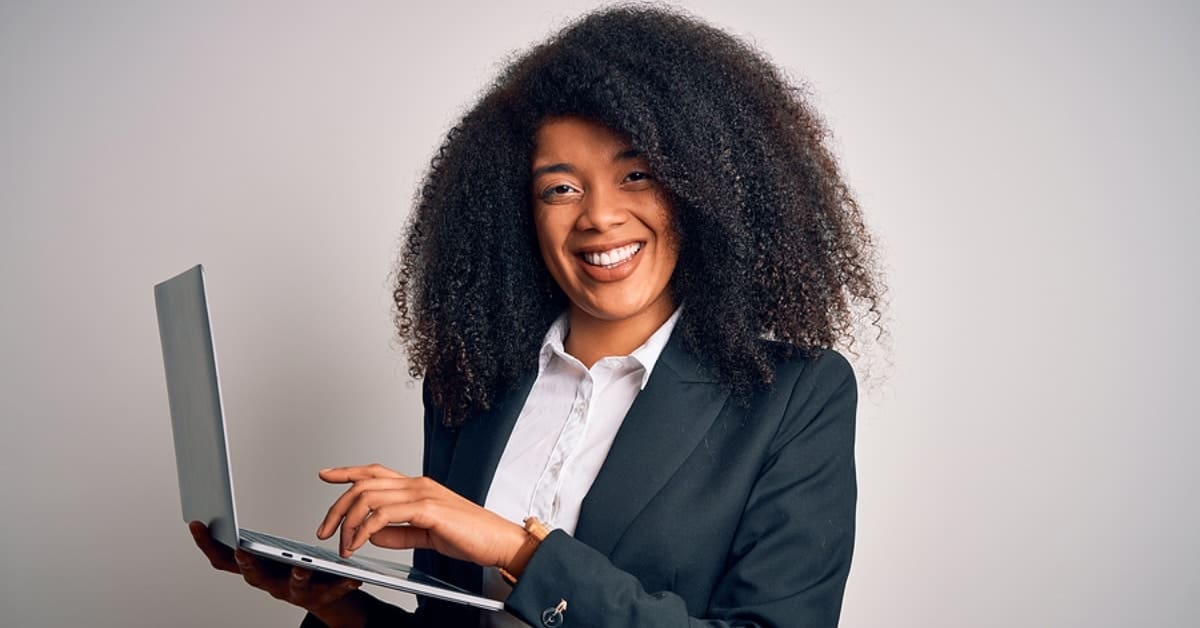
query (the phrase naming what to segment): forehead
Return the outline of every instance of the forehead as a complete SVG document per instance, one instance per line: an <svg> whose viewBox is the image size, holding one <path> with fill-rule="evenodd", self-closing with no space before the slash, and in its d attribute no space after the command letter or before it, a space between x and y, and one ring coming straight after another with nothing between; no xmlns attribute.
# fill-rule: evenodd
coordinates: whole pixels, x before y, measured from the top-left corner
<svg viewBox="0 0 1200 628"><path fill-rule="evenodd" d="M598 160L609 161L620 155L629 151L631 145L629 141L619 134L600 124L582 117L569 116L547 118L539 127L535 134L535 146L532 165L536 167L545 163L561 161L571 163L579 161Z"/></svg>

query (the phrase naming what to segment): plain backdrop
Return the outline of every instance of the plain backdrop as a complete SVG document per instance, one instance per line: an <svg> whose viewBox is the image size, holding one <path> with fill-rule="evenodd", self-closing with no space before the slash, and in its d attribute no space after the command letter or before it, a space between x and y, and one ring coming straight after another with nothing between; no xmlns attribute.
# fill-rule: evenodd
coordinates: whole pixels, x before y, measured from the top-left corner
<svg viewBox="0 0 1200 628"><path fill-rule="evenodd" d="M199 262L207 266L242 524L308 539L338 490L316 480L320 467L378 461L410 474L420 469L420 398L392 336L388 279L416 183L442 136L508 58L595 5L575 0L510 2L34 2L0 1L0 544L0 626L292 626L302 614L208 568L181 521L151 285ZM847 627L1190 626L1200 614L1197 363L1200 94L1200 10L1192 2L831 2L685 2L690 11L751 41L808 88L833 130L835 149L881 244L890 287L891 370L864 390L859 423L859 536L841 624Z"/></svg>

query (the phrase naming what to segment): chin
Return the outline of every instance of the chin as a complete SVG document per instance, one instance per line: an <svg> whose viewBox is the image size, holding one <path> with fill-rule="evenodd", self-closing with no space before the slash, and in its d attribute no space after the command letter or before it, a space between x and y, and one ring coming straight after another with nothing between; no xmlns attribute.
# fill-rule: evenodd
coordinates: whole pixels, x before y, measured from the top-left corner
<svg viewBox="0 0 1200 628"><path fill-rule="evenodd" d="M657 307L656 299L606 299L604 300L589 300L586 305L577 307L582 313L592 318L612 322L631 319L655 311Z"/></svg>

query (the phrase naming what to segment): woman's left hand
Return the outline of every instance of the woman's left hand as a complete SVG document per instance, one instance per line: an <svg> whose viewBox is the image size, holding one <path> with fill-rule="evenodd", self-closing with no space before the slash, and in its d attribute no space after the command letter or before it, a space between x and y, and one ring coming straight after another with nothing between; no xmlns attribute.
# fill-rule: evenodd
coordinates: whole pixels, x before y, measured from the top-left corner
<svg viewBox="0 0 1200 628"><path fill-rule="evenodd" d="M450 557L469 561L484 566L508 567L525 540L526 533L522 527L466 499L428 477L408 477L378 464L364 466L342 467L321 470L318 477L328 483L352 483L351 487L333 504L317 530L317 536L322 539L330 538L340 527L340 553L347 558L368 541L377 546L395 549L428 548Z"/></svg>

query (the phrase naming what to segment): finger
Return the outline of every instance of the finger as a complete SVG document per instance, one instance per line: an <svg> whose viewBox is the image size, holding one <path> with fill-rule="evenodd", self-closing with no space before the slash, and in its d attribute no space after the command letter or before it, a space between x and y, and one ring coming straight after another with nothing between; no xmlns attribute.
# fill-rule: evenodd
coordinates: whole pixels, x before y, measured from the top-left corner
<svg viewBox="0 0 1200 628"><path fill-rule="evenodd" d="M299 567L293 567L289 579L289 589L290 599L296 602L300 602L308 597L310 588L310 581L312 576L312 572L306 569Z"/></svg>
<svg viewBox="0 0 1200 628"><path fill-rule="evenodd" d="M257 588L262 588L263 575L255 559L248 553L240 549L234 552L234 558L241 574L247 583Z"/></svg>
<svg viewBox="0 0 1200 628"><path fill-rule="evenodd" d="M345 556L363 546L372 534L391 524L406 524L425 529L433 527L437 519L430 514L430 508L447 498L460 500L464 499L427 477L408 478L398 485L396 480L389 483L394 489L365 491L347 512L342 527L342 551Z"/></svg>
<svg viewBox="0 0 1200 628"><path fill-rule="evenodd" d="M319 539L326 539L331 537L345 518L347 512L366 488L362 483L356 483L353 487L347 490L331 505L322 521L319 525L316 534Z"/></svg>
<svg viewBox="0 0 1200 628"><path fill-rule="evenodd" d="M432 527L433 519L427 512L427 505L415 502L389 503L378 508L355 530L348 546L344 548L343 553L347 556L352 552L362 547L372 536L388 527L406 527L404 526L394 526L390 524L404 524L428 532L428 528Z"/></svg>
<svg viewBox="0 0 1200 628"><path fill-rule="evenodd" d="M345 483L374 478L404 478L405 476L380 464L376 463L371 465L329 468L319 471L319 477L324 481L331 483Z"/></svg>
<svg viewBox="0 0 1200 628"><path fill-rule="evenodd" d="M375 546L391 549L433 549L432 541L428 530L412 526L400 525L391 525L381 529L369 537L369 542Z"/></svg>
<svg viewBox="0 0 1200 628"><path fill-rule="evenodd" d="M379 510L386 506L407 503L413 501L416 494L412 489L398 489L365 491L359 495L346 512L342 523L339 547L344 551L358 538L361 530L369 520L374 519L377 528L395 523L408 523L407 519L389 519L380 515Z"/></svg>
<svg viewBox="0 0 1200 628"><path fill-rule="evenodd" d="M195 543L208 559L211 565L217 569L234 573L239 573L238 566L234 560L233 551L229 548L213 539L206 525L199 521L192 521L187 525Z"/></svg>
<svg viewBox="0 0 1200 628"><path fill-rule="evenodd" d="M407 482L409 478L375 478L358 481L333 503L318 528L316 534L319 539L326 539L333 535L339 525L346 516L348 510L364 491L397 487L396 482Z"/></svg>

